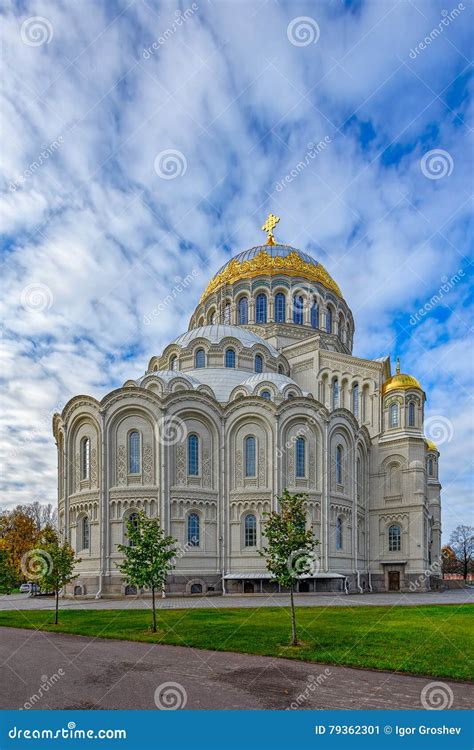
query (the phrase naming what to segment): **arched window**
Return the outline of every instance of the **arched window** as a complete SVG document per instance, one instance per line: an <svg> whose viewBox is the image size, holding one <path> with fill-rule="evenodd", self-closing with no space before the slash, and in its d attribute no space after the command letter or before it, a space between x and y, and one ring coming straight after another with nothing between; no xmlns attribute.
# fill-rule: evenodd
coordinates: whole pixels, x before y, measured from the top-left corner
<svg viewBox="0 0 474 750"><path fill-rule="evenodd" d="M286 320L286 304L285 295L280 292L276 294L274 303L275 307L275 322L280 323L284 323Z"/></svg>
<svg viewBox="0 0 474 750"><path fill-rule="evenodd" d="M126 520L126 524L131 523L132 523L134 528L136 528L138 523L138 513L136 512L131 512ZM134 546L132 540L128 538L128 545L130 546ZM127 524L126 526L125 532L127 535Z"/></svg>
<svg viewBox="0 0 474 750"><path fill-rule="evenodd" d="M139 474L141 470L140 452L140 433L135 430L129 433L128 469L129 474Z"/></svg>
<svg viewBox="0 0 474 750"><path fill-rule="evenodd" d="M359 417L359 388L358 384L354 384L352 393L353 409L353 413L355 418L358 419Z"/></svg>
<svg viewBox="0 0 474 750"><path fill-rule="evenodd" d="M228 368L235 368L235 363L236 365L235 359L236 359L235 355L235 351L231 348L227 348L225 352L225 367Z"/></svg>
<svg viewBox="0 0 474 750"><path fill-rule="evenodd" d="M434 463L432 458L429 458L428 461L428 475L432 477L434 474Z"/></svg>
<svg viewBox="0 0 474 750"><path fill-rule="evenodd" d="M82 520L82 527L81 531L82 535L82 549L90 549L90 526L88 516L84 516Z"/></svg>
<svg viewBox="0 0 474 750"><path fill-rule="evenodd" d="M331 334L332 330L332 321L333 317L331 308L328 307L326 313L326 332Z"/></svg>
<svg viewBox="0 0 474 750"><path fill-rule="evenodd" d="M197 435L192 434L188 436L188 475L193 476L199 476L199 440Z"/></svg>
<svg viewBox="0 0 474 750"><path fill-rule="evenodd" d="M356 495L357 499L360 499L361 495L361 461L360 457L357 457L356 464Z"/></svg>
<svg viewBox="0 0 474 750"><path fill-rule="evenodd" d="M267 296L263 293L257 294L256 303L256 323L267 323Z"/></svg>
<svg viewBox="0 0 474 750"><path fill-rule="evenodd" d="M287 397L289 399L294 399L296 395L295 393L291 391L292 392L288 392Z"/></svg>
<svg viewBox="0 0 474 750"><path fill-rule="evenodd" d="M390 428L397 428L399 424L399 409L397 403L391 403L389 413L389 418Z"/></svg>
<svg viewBox="0 0 474 750"><path fill-rule="evenodd" d="M336 482L339 486L343 484L343 449L341 445L336 446Z"/></svg>
<svg viewBox="0 0 474 750"><path fill-rule="evenodd" d="M224 324L230 324L231 320L231 307L230 303L226 303L224 310Z"/></svg>
<svg viewBox="0 0 474 750"><path fill-rule="evenodd" d="M305 478L305 441L303 437L298 437L296 441L295 450L296 478Z"/></svg>
<svg viewBox="0 0 474 750"><path fill-rule="evenodd" d="M263 398L267 400L271 400L271 392L268 390L263 390L260 394L262 398Z"/></svg>
<svg viewBox="0 0 474 750"><path fill-rule="evenodd" d="M278 365L278 373L280 374L284 374L284 369L282 365L280 365L282 364Z"/></svg>
<svg viewBox="0 0 474 750"><path fill-rule="evenodd" d="M82 439L80 448L81 458L81 479L90 479L90 438L86 437Z"/></svg>
<svg viewBox="0 0 474 750"><path fill-rule="evenodd" d="M245 533L245 537L244 541L245 543L245 547L255 547L257 542L257 531L256 516L252 514L247 514L245 517L244 527Z"/></svg>
<svg viewBox="0 0 474 750"><path fill-rule="evenodd" d="M257 354L255 357L254 364L254 368L256 373L262 373L263 371L263 359L261 355Z"/></svg>
<svg viewBox="0 0 474 750"><path fill-rule="evenodd" d="M333 409L335 409L339 408L340 402L340 395L339 384L337 379L336 378L333 382Z"/></svg>
<svg viewBox="0 0 474 750"><path fill-rule="evenodd" d="M195 354L195 368L204 368L205 366L206 360L205 353L204 349L198 349Z"/></svg>
<svg viewBox="0 0 474 750"><path fill-rule="evenodd" d="M408 412L408 426L410 427L414 427L415 425L415 404L413 401L409 403Z"/></svg>
<svg viewBox="0 0 474 750"><path fill-rule="evenodd" d="M172 370L177 370L177 357L178 356L174 355L170 358L169 369Z"/></svg>
<svg viewBox="0 0 474 750"><path fill-rule="evenodd" d="M389 551L394 552L401 551L401 527L397 524L392 524L389 528L388 533Z"/></svg>
<svg viewBox="0 0 474 750"><path fill-rule="evenodd" d="M238 320L239 324L248 324L248 301L247 297L241 297L238 303Z"/></svg>
<svg viewBox="0 0 474 750"><path fill-rule="evenodd" d="M210 323L211 325L215 325L217 322L217 313L214 309L210 315Z"/></svg>
<svg viewBox="0 0 474 750"><path fill-rule="evenodd" d="M343 521L341 517L338 517L336 523L336 549L338 550L342 550L343 548Z"/></svg>
<svg viewBox="0 0 474 750"><path fill-rule="evenodd" d="M254 436L248 436L245 440L245 473L246 477L256 477L256 440Z"/></svg>
<svg viewBox="0 0 474 750"><path fill-rule="evenodd" d="M303 322L304 314L304 299L302 295L296 294L293 299L293 323L300 325L302 325L304 321Z"/></svg>
<svg viewBox="0 0 474 750"><path fill-rule="evenodd" d="M319 310L318 305L316 301L313 301L313 303L311 307L310 315L310 319L311 327L315 329L319 328Z"/></svg>
<svg viewBox="0 0 474 750"><path fill-rule="evenodd" d="M196 547L200 545L200 521L198 513L189 513L187 521L187 541L189 545Z"/></svg>

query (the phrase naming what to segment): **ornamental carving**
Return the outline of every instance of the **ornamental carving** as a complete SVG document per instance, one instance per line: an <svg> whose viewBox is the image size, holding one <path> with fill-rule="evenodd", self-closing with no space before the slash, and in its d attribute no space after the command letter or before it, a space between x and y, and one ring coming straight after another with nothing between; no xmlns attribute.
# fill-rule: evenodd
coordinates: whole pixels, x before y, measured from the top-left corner
<svg viewBox="0 0 474 750"><path fill-rule="evenodd" d="M236 451L235 466L235 478L237 486L241 486L243 482L243 466L242 453L241 449Z"/></svg>
<svg viewBox="0 0 474 750"><path fill-rule="evenodd" d="M185 446L182 444L178 444L176 447L176 483L181 486L185 484L185 480L186 474L185 475L186 463L186 455Z"/></svg>
<svg viewBox="0 0 474 750"><path fill-rule="evenodd" d="M200 300L202 304L210 295L216 292L226 284L231 284L245 278L251 278L258 275L271 275L284 274L288 276L302 277L308 280L320 283L328 289L333 291L337 296L343 298L340 289L323 266L319 262L317 265L303 261L296 251L292 251L285 257L272 257L262 249L253 259L241 262L235 259L231 260L225 268L210 281Z"/></svg>
<svg viewBox="0 0 474 750"><path fill-rule="evenodd" d="M97 452L96 448L92 448L91 455L91 481L94 486L97 486Z"/></svg>
<svg viewBox="0 0 474 750"><path fill-rule="evenodd" d="M75 454L74 465L75 487L76 491L80 489L80 453L78 452Z"/></svg>
<svg viewBox="0 0 474 750"><path fill-rule="evenodd" d="M212 486L212 464L210 452L209 448L206 445L203 449L203 484L206 488Z"/></svg>
<svg viewBox="0 0 474 750"><path fill-rule="evenodd" d="M149 445L145 445L143 453L143 476L144 484L149 485L154 484L153 469L153 451L152 446L148 444Z"/></svg>
<svg viewBox="0 0 474 750"><path fill-rule="evenodd" d="M258 482L259 486L266 486L265 467L265 450L262 446L259 450L258 471Z"/></svg>
<svg viewBox="0 0 474 750"><path fill-rule="evenodd" d="M118 449L117 460L117 485L125 485L127 476L126 457L126 450L125 445L120 445Z"/></svg>

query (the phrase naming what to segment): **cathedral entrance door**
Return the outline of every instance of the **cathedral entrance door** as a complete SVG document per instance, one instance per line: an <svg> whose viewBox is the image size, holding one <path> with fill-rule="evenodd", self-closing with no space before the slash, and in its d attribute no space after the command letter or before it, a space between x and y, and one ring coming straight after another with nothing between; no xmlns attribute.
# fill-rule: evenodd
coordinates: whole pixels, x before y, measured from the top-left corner
<svg viewBox="0 0 474 750"><path fill-rule="evenodd" d="M400 575L399 571L389 571L388 575L389 591L400 591Z"/></svg>

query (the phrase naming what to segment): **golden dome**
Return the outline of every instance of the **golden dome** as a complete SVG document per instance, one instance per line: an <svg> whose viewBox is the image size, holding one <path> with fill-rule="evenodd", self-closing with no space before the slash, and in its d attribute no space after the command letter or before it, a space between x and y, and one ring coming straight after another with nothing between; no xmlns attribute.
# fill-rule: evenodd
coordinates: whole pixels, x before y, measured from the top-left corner
<svg viewBox="0 0 474 750"><path fill-rule="evenodd" d="M226 263L216 274L208 285L201 298L201 303L210 295L226 284L231 284L241 279L248 279L263 275L282 275L303 278L314 282L318 282L342 299L342 295L338 286L323 266L311 256L291 246L274 243L254 247L239 254Z"/></svg>
<svg viewBox="0 0 474 750"><path fill-rule="evenodd" d="M436 444L432 441L426 438L425 439L425 443L427 447L427 450L433 452L438 452L438 450Z"/></svg>
<svg viewBox="0 0 474 750"><path fill-rule="evenodd" d="M382 390L382 395L385 395L390 392L396 390L407 390L415 388L423 391L422 386L416 378L408 374L400 373L400 364L399 359L397 359L396 374L387 379L383 385Z"/></svg>

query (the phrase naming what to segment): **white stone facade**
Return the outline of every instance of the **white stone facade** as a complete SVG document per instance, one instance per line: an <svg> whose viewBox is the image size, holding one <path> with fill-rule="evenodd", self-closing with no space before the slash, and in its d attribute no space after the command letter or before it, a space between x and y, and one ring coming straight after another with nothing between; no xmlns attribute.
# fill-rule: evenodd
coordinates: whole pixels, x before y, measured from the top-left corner
<svg viewBox="0 0 474 750"><path fill-rule="evenodd" d="M331 590L352 591L423 590L435 584L440 550L440 485L438 479L438 451L423 436L424 393L415 378L391 376L389 358L371 361L352 356L354 322L346 303L324 284L283 272L241 278L206 296L191 318L189 331L167 346L162 355L152 357L145 375L106 395L100 402L89 396L75 396L54 419L54 433L58 448L59 525L80 558L78 577L68 594L102 596L130 593L117 570L117 544L126 542L126 523L131 513L141 509L151 516L158 515L164 528L178 540L181 550L166 590L171 594L255 592L276 590L258 553L262 544L264 513L276 507L276 497L284 489L307 493L308 520L319 542L313 575L300 581L300 590L314 593ZM295 313L295 287L304 307Z"/></svg>

